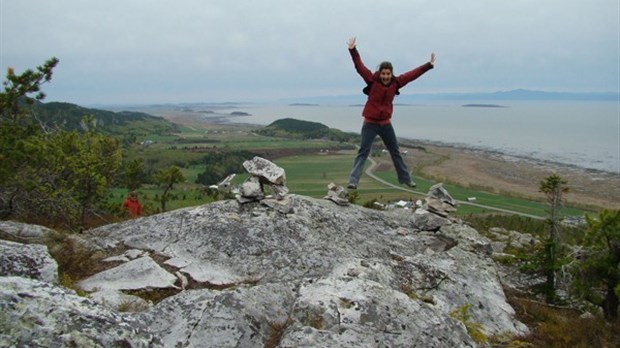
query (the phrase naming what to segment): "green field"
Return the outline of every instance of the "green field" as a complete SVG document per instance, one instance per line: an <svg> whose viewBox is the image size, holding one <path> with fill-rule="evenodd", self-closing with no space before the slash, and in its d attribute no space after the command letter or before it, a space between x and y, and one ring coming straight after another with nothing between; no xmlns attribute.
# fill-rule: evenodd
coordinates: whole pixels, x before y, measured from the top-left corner
<svg viewBox="0 0 620 348"><path fill-rule="evenodd" d="M287 185L292 193L314 197L324 197L327 191L327 185L332 182L342 186L346 186L354 155L331 154L329 155L317 155L293 156L279 159L274 162L284 168L287 176ZM542 217L547 216L547 205L540 202L511 197L450 185L443 185L456 200L465 201L470 197L475 197L477 204L519 212ZM413 200L422 199L431 186L437 183L420 177L413 177L418 185L415 190L423 194L417 194L388 187L374 180L367 175L363 175L358 190L360 197L358 204L375 199L386 204L400 200ZM457 214L461 215L494 212L493 210L473 206L463 203L458 207ZM396 174L394 170L379 172L374 172L378 177L390 183L398 185ZM562 212L565 215L583 215L583 211L575 208L565 207Z"/></svg>
<svg viewBox="0 0 620 348"><path fill-rule="evenodd" d="M277 158L272 161L285 170L290 193L318 198L326 196L328 184L333 183L342 186L346 186L355 154L352 144L342 143L326 140L307 140L266 137L234 128L219 128L215 130L198 129L189 127L179 127L180 133L173 136L145 136L145 138L156 142L149 146L134 146L128 153L127 158L142 158L153 166L162 167L173 164L181 167L186 179L185 183L177 185L173 193L174 199L167 203L167 210L212 202L213 198L207 194L206 186L195 184L197 175L209 169L203 165L196 165L207 151L246 150L260 154L265 153L296 154ZM466 202L469 197L476 197L475 204L542 217L548 216L547 207L545 203L451 185L443 185L454 198L465 203L459 205L457 215L479 214L496 212L495 210L471 205ZM436 183L425 178L413 176L417 184L416 193L389 187L364 174L359 184L357 205L374 200L384 203L391 203L401 200L415 201L423 198L430 187ZM145 204L151 212L158 212L158 188L145 186L139 190ZM394 169L374 172L376 176L388 182L399 186ZM119 204L127 190L117 189L111 195L112 202ZM576 208L566 207L561 211L565 215L583 215L584 211ZM237 173L233 186L241 184L247 177L247 173Z"/></svg>

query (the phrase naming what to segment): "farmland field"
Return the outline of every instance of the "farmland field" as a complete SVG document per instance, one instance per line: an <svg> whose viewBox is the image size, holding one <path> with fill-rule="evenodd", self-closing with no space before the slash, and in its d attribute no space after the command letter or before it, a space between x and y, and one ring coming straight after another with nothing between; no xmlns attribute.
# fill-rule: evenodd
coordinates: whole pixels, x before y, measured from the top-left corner
<svg viewBox="0 0 620 348"><path fill-rule="evenodd" d="M334 183L340 186L346 186L355 154L354 144L325 140L289 139L262 136L252 132L252 126L236 126L198 127L194 125L180 125L178 134L168 136L146 135L143 140L152 140L148 146L134 146L127 154L128 159L143 158L152 168L178 165L186 177L186 182L175 186L172 199L167 205L167 210L188 206L208 203L223 196L212 196L204 185L196 184L197 175L210 169L199 163L206 153L246 150L271 160L285 170L290 193L319 198L326 196L328 184ZM439 181L423 174L425 167L437 165L448 158L444 153L438 155L423 149L411 149L418 152L407 159L409 166L414 169L414 178L419 186L414 190L403 190L403 185L398 185L395 172L388 155L379 153L372 156L379 164L373 172L377 177L398 187L390 187L364 174L358 186L356 204L362 204L374 200L384 203L393 203L400 200L414 201L422 199L430 187ZM499 193L492 188L464 186L447 181L444 186L455 199L462 201L474 196L477 204L542 217L547 216L546 205L541 199L517 198L518 195ZM146 185L140 189L147 205L151 207L152 212L158 212L158 188ZM484 207L461 204L457 211L457 215L488 213L493 211ZM242 183L249 176L243 172L238 174L231 184L232 188ZM562 211L567 215L582 215L584 210L568 207ZM119 188L110 198L119 205L123 190Z"/></svg>

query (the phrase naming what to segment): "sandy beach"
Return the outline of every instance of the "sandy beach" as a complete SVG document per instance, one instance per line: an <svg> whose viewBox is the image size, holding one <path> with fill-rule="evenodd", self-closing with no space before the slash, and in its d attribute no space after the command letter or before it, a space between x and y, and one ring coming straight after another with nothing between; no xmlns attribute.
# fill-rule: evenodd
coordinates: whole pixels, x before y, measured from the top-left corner
<svg viewBox="0 0 620 348"><path fill-rule="evenodd" d="M513 196L538 199L544 199L544 195L538 191L539 183L547 177L555 173L565 179L570 191L564 198L567 203L590 208L597 210L603 208L620 209L620 174L593 170L566 165L525 158L514 157L491 151L484 151L432 144L422 144L425 150L417 149L410 149L411 154L407 156L408 163L414 170L414 175L422 175L439 181L453 183L496 193L508 193ZM382 159L388 165L392 165L387 157Z"/></svg>

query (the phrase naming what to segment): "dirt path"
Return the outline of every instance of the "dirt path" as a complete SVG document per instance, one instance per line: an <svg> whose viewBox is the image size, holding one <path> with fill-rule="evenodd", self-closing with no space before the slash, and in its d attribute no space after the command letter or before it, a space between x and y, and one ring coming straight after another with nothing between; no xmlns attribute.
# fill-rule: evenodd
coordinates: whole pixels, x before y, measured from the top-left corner
<svg viewBox="0 0 620 348"><path fill-rule="evenodd" d="M390 183L380 178L374 174L374 170L377 168L378 164L373 158L369 157L370 165L366 170L365 173L372 178L377 181L387 186L400 190L417 194L424 196L426 193ZM528 214L510 210L488 206L476 203L465 201L460 200L456 200L459 205L468 205L482 208L493 211L518 215L536 219L542 220L543 218L539 216Z"/></svg>

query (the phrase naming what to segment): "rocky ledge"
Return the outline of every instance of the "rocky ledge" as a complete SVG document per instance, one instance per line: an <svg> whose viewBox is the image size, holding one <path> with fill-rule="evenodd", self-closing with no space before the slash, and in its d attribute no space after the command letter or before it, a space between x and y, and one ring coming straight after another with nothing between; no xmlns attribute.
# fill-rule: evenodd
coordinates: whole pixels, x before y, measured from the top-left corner
<svg viewBox="0 0 620 348"><path fill-rule="evenodd" d="M110 264L109 268L78 283L94 298L87 299L57 285L49 275L38 280L27 279L32 272L9 273L0 278L3 324L1 341L13 346L34 341L54 344L87 341L100 346L116 342L127 342L134 346L253 347L272 342L274 347L477 347L462 323L449 314L457 309L470 304L471 322L481 323L486 335L523 333L528 329L514 319L514 311L506 301L491 254L491 243L468 226L422 209L412 212L407 210L377 211L353 205L341 206L331 201L288 194L276 204L286 204L288 213L272 208L268 199L243 204L234 199L104 226L87 232L80 237L81 242L112 256L100 262ZM137 289L168 289L172 295L157 304L145 304L138 313L119 313L117 298ZM28 247L17 243L6 243L13 247ZM38 248L27 253L46 253Z"/></svg>

